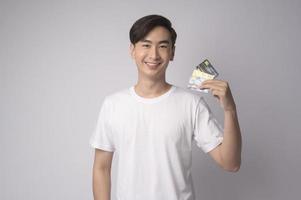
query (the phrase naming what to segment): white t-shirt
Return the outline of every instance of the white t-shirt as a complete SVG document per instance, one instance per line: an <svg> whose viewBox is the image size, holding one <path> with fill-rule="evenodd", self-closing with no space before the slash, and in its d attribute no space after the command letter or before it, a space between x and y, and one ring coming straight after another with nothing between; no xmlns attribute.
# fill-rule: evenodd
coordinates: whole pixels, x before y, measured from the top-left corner
<svg viewBox="0 0 301 200"><path fill-rule="evenodd" d="M195 194L191 175L192 153L192 140L196 141L197 146L201 148L205 153L209 152L221 143L223 139L222 128L212 114L207 104L201 95L192 92L174 85L167 92L160 96L153 98L145 98L138 95L135 91L134 86L117 92L113 94L106 96L103 102L96 127L90 139L90 145L94 148L102 149L103 150L118 153L118 157L116 194L113 194L117 200L195 200Z"/></svg>

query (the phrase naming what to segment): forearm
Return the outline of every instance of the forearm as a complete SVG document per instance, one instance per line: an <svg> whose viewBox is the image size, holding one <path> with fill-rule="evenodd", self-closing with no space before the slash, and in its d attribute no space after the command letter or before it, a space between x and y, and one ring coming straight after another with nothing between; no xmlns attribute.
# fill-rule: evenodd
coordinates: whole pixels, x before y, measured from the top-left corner
<svg viewBox="0 0 301 200"><path fill-rule="evenodd" d="M224 112L224 137L223 142L221 146L221 155L223 162L225 168L232 169L235 171L239 169L241 162L241 150L242 142L239 124L236 109L232 109L234 110Z"/></svg>
<svg viewBox="0 0 301 200"><path fill-rule="evenodd" d="M111 179L111 176L110 169L95 169L94 167L93 172L93 190L94 200L110 200Z"/></svg>

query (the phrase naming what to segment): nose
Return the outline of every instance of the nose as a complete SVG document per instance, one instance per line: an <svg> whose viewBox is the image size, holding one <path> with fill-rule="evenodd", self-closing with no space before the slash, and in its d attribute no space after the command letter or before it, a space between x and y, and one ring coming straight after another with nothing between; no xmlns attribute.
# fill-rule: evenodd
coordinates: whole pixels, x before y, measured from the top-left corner
<svg viewBox="0 0 301 200"><path fill-rule="evenodd" d="M154 48L151 48L149 55L150 59L157 60L161 59L160 58L160 55L157 48L156 47L152 47Z"/></svg>

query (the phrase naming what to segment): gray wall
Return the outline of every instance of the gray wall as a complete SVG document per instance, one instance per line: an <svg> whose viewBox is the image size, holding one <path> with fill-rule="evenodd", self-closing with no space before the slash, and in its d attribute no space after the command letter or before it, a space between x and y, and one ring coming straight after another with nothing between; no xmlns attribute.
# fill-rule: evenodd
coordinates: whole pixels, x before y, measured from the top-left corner
<svg viewBox="0 0 301 200"><path fill-rule="evenodd" d="M194 145L193 154L193 176L197 192L198 199L215 200L270 200L297 199L299 194L301 156L299 144L301 137L300 125L301 119L299 79L301 72L300 67L301 1L218 1L214 0L202 1L118 1L14 1L0 1L0 142L0 200L39 200L92 199L91 176L94 150L89 147L88 141L96 122L99 109L105 95L135 84L137 77L136 66L129 56L129 46L128 31L133 22L138 18L148 14L159 13L171 19L179 35L177 43L175 60L171 63L167 71L167 81L185 88L193 67L205 58L209 59L221 74L220 78L229 81L236 101L243 138L243 161L240 171L236 173L222 171L211 158ZM209 95L204 96L221 122L224 117L217 101Z"/></svg>

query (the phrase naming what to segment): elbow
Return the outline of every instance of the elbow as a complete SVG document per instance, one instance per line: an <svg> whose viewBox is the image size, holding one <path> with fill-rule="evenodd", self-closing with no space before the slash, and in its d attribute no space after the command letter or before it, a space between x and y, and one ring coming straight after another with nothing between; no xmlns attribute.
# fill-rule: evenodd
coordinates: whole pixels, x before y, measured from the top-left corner
<svg viewBox="0 0 301 200"><path fill-rule="evenodd" d="M239 171L240 167L241 166L236 166L234 167L227 171L232 172L234 173Z"/></svg>
<svg viewBox="0 0 301 200"><path fill-rule="evenodd" d="M223 162L223 166L224 170L228 171L229 172L238 172L240 170L241 164L241 157L238 157L237 159L227 162Z"/></svg>
<svg viewBox="0 0 301 200"><path fill-rule="evenodd" d="M234 173L239 171L240 169L241 164L239 162L239 164L231 166L224 166L223 168L225 171L232 172Z"/></svg>

